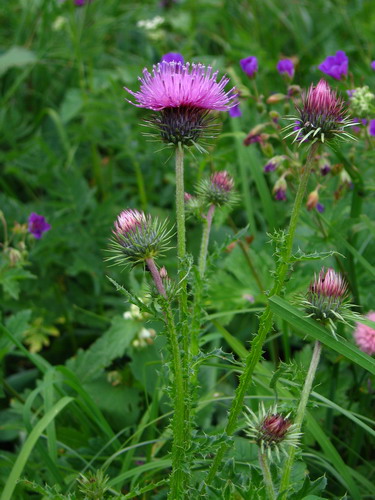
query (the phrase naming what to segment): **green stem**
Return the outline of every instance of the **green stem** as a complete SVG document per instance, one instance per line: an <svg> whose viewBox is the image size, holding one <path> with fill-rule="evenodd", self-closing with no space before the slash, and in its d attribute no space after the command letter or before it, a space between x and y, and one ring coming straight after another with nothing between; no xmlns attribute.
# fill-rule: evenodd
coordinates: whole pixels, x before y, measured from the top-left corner
<svg viewBox="0 0 375 500"><path fill-rule="evenodd" d="M203 278L206 268L207 257L209 238L212 222L215 210L215 205L212 204L209 208L204 222L200 251L199 260L199 267L198 265L200 277Z"/></svg>
<svg viewBox="0 0 375 500"><path fill-rule="evenodd" d="M259 448L258 455L259 461L262 471L265 485L267 494L267 499L270 500L276 500L276 497L274 488L271 473L268 464L267 458L265 453L262 453L260 449Z"/></svg>
<svg viewBox="0 0 375 500"><path fill-rule="evenodd" d="M300 432L304 418L307 404L311 391L313 382L319 361L321 352L321 345L319 341L316 341L308 372L306 378L299 403L295 420L296 432ZM280 491L284 492L281 500L287 499L288 495L289 483L295 455L297 448L291 446L289 449L289 455L285 465L283 474L280 485Z"/></svg>
<svg viewBox="0 0 375 500"><path fill-rule="evenodd" d="M170 482L170 489L168 498L171 500L178 500L184 498L184 492L185 474L184 469L185 455L185 408L183 372L177 333L174 320L173 315L161 277L153 259L149 258L146 262L153 278L157 289L160 295L165 299L162 306L167 329L168 339L172 355L173 387L173 391L174 413L172 423L173 438L172 449L172 472Z"/></svg>
<svg viewBox="0 0 375 500"><path fill-rule="evenodd" d="M236 429L237 420L242 410L245 396L252 380L252 376L256 366L259 361L262 354L262 347L268 333L272 327L273 321L273 314L268 303L260 319L258 332L251 344L251 348L245 360L245 367L239 381L229 414L228 421L225 429L226 435L232 435ZM288 233L286 237L285 246L283 253L283 258L279 263L275 275L275 281L273 287L269 293L269 298L281 293L283 288L292 252L294 237L301 208L313 162L318 146L318 142L311 146L301 177L291 215ZM206 484L210 484L216 475L228 446L225 442L219 449L210 469L207 477Z"/></svg>

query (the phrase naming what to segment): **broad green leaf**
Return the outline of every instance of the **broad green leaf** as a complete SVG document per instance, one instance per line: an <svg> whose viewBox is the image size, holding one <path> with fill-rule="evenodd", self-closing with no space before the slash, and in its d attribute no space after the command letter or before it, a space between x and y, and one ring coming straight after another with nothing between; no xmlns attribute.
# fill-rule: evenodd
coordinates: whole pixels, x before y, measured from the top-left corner
<svg viewBox="0 0 375 500"><path fill-rule="evenodd" d="M30 50L23 47L13 46L6 52L0 56L0 75L4 73L9 69L13 67L21 67L30 64L35 63L37 60L35 53Z"/></svg>

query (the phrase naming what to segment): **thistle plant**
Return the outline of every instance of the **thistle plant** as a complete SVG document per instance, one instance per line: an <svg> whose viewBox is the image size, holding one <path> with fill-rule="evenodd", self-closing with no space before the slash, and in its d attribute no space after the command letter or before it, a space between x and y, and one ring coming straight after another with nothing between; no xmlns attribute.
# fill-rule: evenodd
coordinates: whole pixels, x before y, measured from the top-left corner
<svg viewBox="0 0 375 500"><path fill-rule="evenodd" d="M135 106L151 110L156 113L145 123L155 129L160 138L166 145L175 148L177 245L179 291L178 295L179 309L179 327L178 336L181 340L181 344L174 342L173 351L181 362L181 366L175 365L175 394L179 392L183 408L182 412L178 409L179 416L173 420L173 435L175 454L172 453L172 472L169 498L175 500L183 497L187 481L187 476L183 456L184 452L190 445L190 409L189 364L191 353L190 331L188 321L187 267L186 258L185 203L184 178L184 149L194 146L199 152L205 152L201 142L211 137L215 130L215 122L211 111L227 111L236 105L236 92L234 88L226 92L225 87L230 80L224 76L217 82L218 71L213 72L211 67L200 64L183 63L172 58L169 62L165 60L153 67L152 74L146 68L140 81L140 90L136 92L125 89L136 98ZM146 260L160 294L168 301L159 272ZM171 329L176 333L170 303L165 311ZM212 220L214 209L209 210L206 220ZM182 376L184 380L183 387L176 385ZM175 339L175 333L170 337Z"/></svg>
<svg viewBox="0 0 375 500"><path fill-rule="evenodd" d="M246 411L244 414L247 426L245 430L246 435L256 443L258 447L258 452L259 462L262 472L267 493L269 499L276 499L276 494L269 466L269 462L275 459L280 460L280 452L287 456L287 452L288 446L297 447L300 439L301 433L297 431L297 427L290 419L290 414L284 416L278 413L276 404L266 411L262 402L259 406L259 411L256 415L250 408L245 407Z"/></svg>
<svg viewBox="0 0 375 500"><path fill-rule="evenodd" d="M273 286L268 294L269 298L282 293L289 268L292 254L294 238L301 208L315 157L321 144L333 140L337 137L351 139L350 135L345 132L345 128L350 123L343 100L333 91L325 81L321 80L317 86L312 85L308 91L303 95L302 105L296 107L297 115L298 130L290 132L286 137L295 134L295 142L299 138L301 144L306 143L308 147L308 155L299 177L299 183L290 219L289 227L281 246L278 250L278 262ZM269 303L260 318L258 332L251 344L251 348L246 358L244 370L239 381L229 414L225 430L228 435L232 435L236 429L238 418L242 410L245 396L252 380L254 370L262 354L262 348L265 340L273 325L273 314ZM210 484L214 479L221 464L228 445L223 443L215 457L205 483ZM312 121L306 122L309 117Z"/></svg>

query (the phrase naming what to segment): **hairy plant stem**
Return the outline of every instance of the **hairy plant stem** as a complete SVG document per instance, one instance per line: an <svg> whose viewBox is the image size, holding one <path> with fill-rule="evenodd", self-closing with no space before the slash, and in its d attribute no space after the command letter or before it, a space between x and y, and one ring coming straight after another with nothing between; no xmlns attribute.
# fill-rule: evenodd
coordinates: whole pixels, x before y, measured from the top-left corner
<svg viewBox="0 0 375 500"><path fill-rule="evenodd" d="M296 426L296 432L300 432L304 418L307 404L315 375L320 358L322 346L319 341L315 341L314 349L309 368L305 381L297 411L294 423ZM284 492L281 500L288 499L288 492L290 477L294 461L294 459L297 448L290 446L289 449L289 454L284 467L284 470L280 485L280 492Z"/></svg>
<svg viewBox="0 0 375 500"><path fill-rule="evenodd" d="M203 224L203 230L200 251L199 260L199 264L198 266L200 277L203 278L206 268L207 258L207 254L209 241L209 237L213 218L215 210L215 205L211 204L209 208Z"/></svg>
<svg viewBox="0 0 375 500"><path fill-rule="evenodd" d="M188 325L188 310L186 256L186 240L185 217L184 184L184 151L182 145L179 143L175 151L176 194L176 214L177 236L178 276L180 290L178 297L179 311L180 331L176 338L177 346L180 348L179 337L181 344L180 352L182 364L182 382L183 384L181 397L183 402L183 420L180 422L183 435L183 444L184 450L189 449L191 437L190 424L190 411L191 391L189 385L190 336ZM177 477L176 479L179 483L178 487L182 492L186 486L188 474L184 474L185 478ZM172 500L180 498L172 496L172 482L169 497ZM180 464L182 471L184 468L184 464Z"/></svg>
<svg viewBox="0 0 375 500"><path fill-rule="evenodd" d="M267 458L266 453L262 453L260 449L258 451L258 457L261 469L262 469L263 477L266 489L267 499L270 500L276 500L276 497L271 474L269 467Z"/></svg>
<svg viewBox="0 0 375 500"><path fill-rule="evenodd" d="M262 348L267 335L272 328L273 320L273 314L268 303L260 319L258 332L251 344L251 348L246 358L244 371L240 377L238 386L229 412L228 421L224 432L229 436L235 432L238 418L242 410L245 396L252 379L253 372L262 355ZM314 157L318 147L318 143L314 143L310 148L300 180L290 219L289 227L285 242L285 246L282 253L282 258L279 262L275 274L275 280L272 288L268 295L269 298L281 294L286 277L292 252L294 237L301 208L313 162ZM206 484L210 484L216 476L216 473L220 466L225 453L228 447L228 443L223 443L219 449L213 461L206 480Z"/></svg>
<svg viewBox="0 0 375 500"><path fill-rule="evenodd" d="M183 370L177 333L172 310L159 272L155 264L154 259L145 259L159 293L164 299L162 307L167 329L167 334L172 356L173 386L173 393L174 413L172 421L173 442L172 443L172 471L170 481L169 500L179 500L184 498L185 480L184 462L185 446L185 407Z"/></svg>

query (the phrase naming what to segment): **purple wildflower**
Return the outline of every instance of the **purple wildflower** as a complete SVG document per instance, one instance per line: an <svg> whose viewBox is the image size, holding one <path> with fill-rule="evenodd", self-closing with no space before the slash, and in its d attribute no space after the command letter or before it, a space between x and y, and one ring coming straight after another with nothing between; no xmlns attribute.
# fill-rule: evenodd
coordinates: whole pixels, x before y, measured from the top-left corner
<svg viewBox="0 0 375 500"><path fill-rule="evenodd" d="M258 70L258 61L256 57L254 56L250 56L248 57L240 60L240 65L243 71L251 78L253 78Z"/></svg>
<svg viewBox="0 0 375 500"><path fill-rule="evenodd" d="M323 213L325 210L325 206L323 204L319 203L316 204L316 209L319 213Z"/></svg>
<svg viewBox="0 0 375 500"><path fill-rule="evenodd" d="M163 61L168 63L172 62L184 64L184 57L179 53L170 52L163 55L161 59L161 62L164 62Z"/></svg>
<svg viewBox="0 0 375 500"><path fill-rule="evenodd" d="M152 74L145 68L143 72L143 78L139 78L141 83L139 92L134 92L125 87L127 91L136 98L137 103L129 102L135 106L152 110L159 111L168 108L189 107L210 110L227 111L235 105L234 99L236 95L235 88L226 93L224 88L229 81L228 77L223 77L217 82L218 71L212 72L212 67L199 64L168 62L164 61L153 66Z"/></svg>
<svg viewBox="0 0 375 500"><path fill-rule="evenodd" d="M242 116L242 112L240 108L239 104L236 104L236 105L230 108L229 110L229 114L231 118L234 118Z"/></svg>
<svg viewBox="0 0 375 500"><path fill-rule="evenodd" d="M267 173L274 171L284 160L286 158L283 156L275 156L268 160L268 161L264 167L263 168L264 172Z"/></svg>
<svg viewBox="0 0 375 500"><path fill-rule="evenodd" d="M371 62L371 67L374 71L375 70L375 60Z"/></svg>
<svg viewBox="0 0 375 500"><path fill-rule="evenodd" d="M321 166L320 173L324 176L328 175L328 174L331 170L331 168L329 164L324 164L322 168Z"/></svg>
<svg viewBox="0 0 375 500"><path fill-rule="evenodd" d="M75 0L75 5L78 6L83 6L87 3L89 3L92 1L90 0Z"/></svg>
<svg viewBox="0 0 375 500"><path fill-rule="evenodd" d="M47 223L47 222L44 216L36 214L34 212L30 214L28 221L28 231L37 239L41 239L41 238L43 234L51 229L51 225Z"/></svg>
<svg viewBox="0 0 375 500"><path fill-rule="evenodd" d="M349 98L352 98L354 95L356 91L356 89L348 89L350 90L346 90L346 92Z"/></svg>
<svg viewBox="0 0 375 500"><path fill-rule="evenodd" d="M126 88L125 89L137 99L135 103L128 101L135 106L161 112L147 122L149 126L156 128L159 132L163 141L171 145L196 146L199 151L204 150L197 144L207 127L214 127L213 120L209 113L211 110L220 111L227 111L237 104L236 98L237 94L234 88L226 92L224 89L229 80L225 75L217 82L218 71L212 72L212 67L200 64L162 61L153 67L152 75L145 67L143 71L143 77L139 79L141 83L139 92L134 92Z"/></svg>
<svg viewBox="0 0 375 500"><path fill-rule="evenodd" d="M292 79L294 75L294 64L292 60L290 59L283 59L277 62L277 71L278 71L280 75L284 75Z"/></svg>
<svg viewBox="0 0 375 500"><path fill-rule="evenodd" d="M285 177L280 177L275 184L273 188L273 192L275 200L280 201L285 201L286 199L287 183L284 178Z"/></svg>
<svg viewBox="0 0 375 500"><path fill-rule="evenodd" d="M337 80L341 80L342 76L346 76L348 72L348 58L344 51L337 51L334 56L329 56L318 66L319 70Z"/></svg>
<svg viewBox="0 0 375 500"><path fill-rule="evenodd" d="M373 120L370 120L369 124L369 128L368 129L369 133L371 136L375 136L375 119L371 119Z"/></svg>

